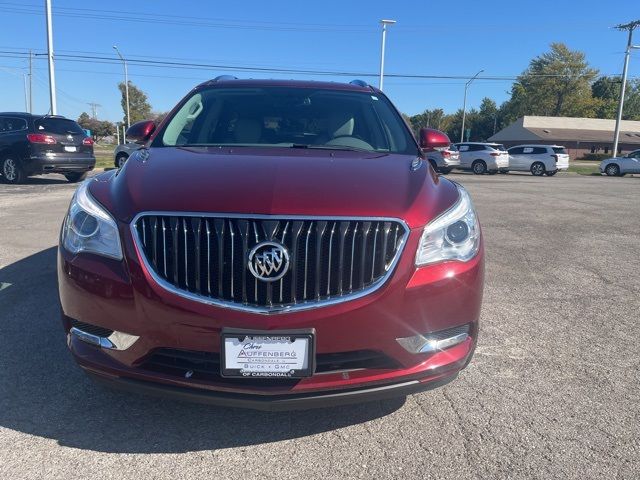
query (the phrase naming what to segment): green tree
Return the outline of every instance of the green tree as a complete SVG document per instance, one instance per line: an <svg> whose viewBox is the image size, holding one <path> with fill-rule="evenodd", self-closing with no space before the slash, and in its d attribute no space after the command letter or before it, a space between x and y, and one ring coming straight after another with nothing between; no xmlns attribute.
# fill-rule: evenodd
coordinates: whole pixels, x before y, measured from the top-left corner
<svg viewBox="0 0 640 480"><path fill-rule="evenodd" d="M589 117L595 116L599 102L593 99L591 85L598 73L596 69L591 68L587 62L584 53L570 50L567 46L561 43L551 43L551 50L531 60L528 68L518 77L511 90L511 97L502 110L507 121L512 121L521 116L528 115Z"/></svg>
<svg viewBox="0 0 640 480"><path fill-rule="evenodd" d="M145 93L130 81L128 82L129 98L130 122L132 124L138 121L149 119L151 114L151 106ZM121 104L123 111L123 119L126 125L126 95L124 82L119 82L118 87L121 93Z"/></svg>
<svg viewBox="0 0 640 480"><path fill-rule="evenodd" d="M597 116L600 118L607 118L612 119L616 117L620 94L621 80L617 77L611 77L603 76L596 80L592 86L592 93L594 98L598 103ZM640 120L640 82L637 78L627 82L625 93L625 100L623 114L623 119L632 120Z"/></svg>
<svg viewBox="0 0 640 480"><path fill-rule="evenodd" d="M85 112L82 113L77 120L78 124L84 129L90 130L93 138L97 141L107 136L115 134L115 125L111 122L105 120L101 121L91 117Z"/></svg>

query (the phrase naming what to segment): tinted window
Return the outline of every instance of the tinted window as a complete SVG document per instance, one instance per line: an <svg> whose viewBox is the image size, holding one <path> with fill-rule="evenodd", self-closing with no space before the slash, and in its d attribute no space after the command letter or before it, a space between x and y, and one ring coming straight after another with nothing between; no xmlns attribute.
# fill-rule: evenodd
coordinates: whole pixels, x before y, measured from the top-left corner
<svg viewBox="0 0 640 480"><path fill-rule="evenodd" d="M154 146L203 146L218 145L363 149L369 151L417 154L417 146L402 119L386 98L369 93L308 88L274 87L212 88L195 92L172 117L158 136Z"/></svg>
<svg viewBox="0 0 640 480"><path fill-rule="evenodd" d="M509 154L517 155L518 154L522 154L524 150L524 147L514 147L508 150Z"/></svg>
<svg viewBox="0 0 640 480"><path fill-rule="evenodd" d="M19 131L27 129L27 124L26 120L20 118L10 117L0 117L0 133L5 133Z"/></svg>
<svg viewBox="0 0 640 480"><path fill-rule="evenodd" d="M534 147L532 153L535 154L543 154L548 153L547 150L547 148L543 147Z"/></svg>
<svg viewBox="0 0 640 480"><path fill-rule="evenodd" d="M46 117L35 120L34 124L37 132L44 132L54 134L59 134L63 135L70 134L80 134L84 135L84 131L75 121L67 119L50 117Z"/></svg>
<svg viewBox="0 0 640 480"><path fill-rule="evenodd" d="M552 150L557 154L567 154L567 152L565 148L563 147L552 147Z"/></svg>
<svg viewBox="0 0 640 480"><path fill-rule="evenodd" d="M460 145L459 148L460 151L480 151L485 149L485 145L470 144L468 145Z"/></svg>
<svg viewBox="0 0 640 480"><path fill-rule="evenodd" d="M497 144L493 144L489 145L489 147L495 150L502 151L506 151L506 148L503 146L505 145Z"/></svg>

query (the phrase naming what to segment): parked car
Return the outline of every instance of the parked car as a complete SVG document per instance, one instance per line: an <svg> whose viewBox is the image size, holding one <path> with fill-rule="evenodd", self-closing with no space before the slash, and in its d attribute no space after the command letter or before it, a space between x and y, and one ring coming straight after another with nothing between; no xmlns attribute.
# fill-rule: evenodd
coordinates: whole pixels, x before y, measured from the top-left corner
<svg viewBox="0 0 640 480"><path fill-rule="evenodd" d="M437 172L446 174L451 172L452 169L460 166L459 152L455 146L449 143L449 145L444 147L429 147L422 150L426 158L432 166ZM430 129L441 135L444 134L434 129Z"/></svg>
<svg viewBox="0 0 640 480"><path fill-rule="evenodd" d="M569 156L564 146L555 145L520 145L509 148L508 152L510 156L509 165L509 169L515 171L528 171L535 176L540 176L544 175L551 176L555 175L559 170L567 170L569 166Z"/></svg>
<svg viewBox="0 0 640 480"><path fill-rule="evenodd" d="M640 150L636 150L631 152L623 157L615 157L603 160L600 165L600 172L605 173L609 176L622 176L626 174L636 174L640 173Z"/></svg>
<svg viewBox="0 0 640 480"><path fill-rule="evenodd" d="M460 168L464 170L472 170L474 174L495 173L509 170L509 155L504 146L500 144L492 143L468 142L453 144L458 148L460 159Z"/></svg>
<svg viewBox="0 0 640 480"><path fill-rule="evenodd" d="M0 172L4 181L8 183L21 183L27 176L51 173L61 173L71 182L78 182L86 177L86 173L94 168L96 162L93 150L93 141L76 122L61 116L36 115L18 112L2 112L0 116Z"/></svg>
<svg viewBox="0 0 640 480"><path fill-rule="evenodd" d="M450 381L469 363L476 344L483 286L483 247L479 222L468 193L462 186L433 174L408 126L383 92L360 81L344 84L329 82L230 79L223 77L198 85L180 102L160 128L148 120L130 126L126 137L146 144L132 155L121 170L105 172L82 184L75 194L63 224L59 248L58 273L62 318L71 352L85 371L106 384L217 404L264 409L308 408L383 398L434 388ZM446 134L422 131L421 146L443 147L449 143Z"/></svg>
<svg viewBox="0 0 640 480"><path fill-rule="evenodd" d="M127 142L117 146L114 151L114 164L116 168L121 168L132 153L139 149L143 145L133 142Z"/></svg>

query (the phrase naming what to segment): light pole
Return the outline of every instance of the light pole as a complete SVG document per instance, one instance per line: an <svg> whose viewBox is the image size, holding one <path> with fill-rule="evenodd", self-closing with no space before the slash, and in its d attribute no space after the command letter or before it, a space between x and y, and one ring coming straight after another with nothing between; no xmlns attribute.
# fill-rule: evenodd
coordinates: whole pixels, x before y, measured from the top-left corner
<svg viewBox="0 0 640 480"><path fill-rule="evenodd" d="M51 13L51 0L45 0L46 30L47 28L47 48L49 80L50 100L50 107L51 115L56 115L57 113L56 88L55 83L54 59L53 52L52 18Z"/></svg>
<svg viewBox="0 0 640 480"><path fill-rule="evenodd" d="M131 127L130 126L130 112L129 99L128 78L127 63L125 59L120 52L117 46L114 45L113 48L117 53L119 57L123 63L124 68L125 86L125 90L126 112L126 118L127 128Z"/></svg>
<svg viewBox="0 0 640 480"><path fill-rule="evenodd" d="M380 66L379 85L379 89L382 90L383 88L384 66L385 55L385 51L386 33L387 25L392 25L396 23L396 20L386 20L384 19L380 21L382 26L382 30L381 53Z"/></svg>
<svg viewBox="0 0 640 480"><path fill-rule="evenodd" d="M619 139L620 125L622 117L627 77L628 66L631 49L638 49L640 46L636 46L632 45L632 40L633 30L640 25L640 19L627 24L621 25L617 25L615 28L619 30L628 30L628 41L625 55L622 78L622 83L618 108L615 127L613 143L613 155L617 157Z"/></svg>
<svg viewBox="0 0 640 480"><path fill-rule="evenodd" d="M460 142L464 142L464 131L466 116L466 106L467 90L469 86L484 70L483 69L478 72L470 79L465 83L464 95L463 106L463 110L462 125L460 138Z"/></svg>

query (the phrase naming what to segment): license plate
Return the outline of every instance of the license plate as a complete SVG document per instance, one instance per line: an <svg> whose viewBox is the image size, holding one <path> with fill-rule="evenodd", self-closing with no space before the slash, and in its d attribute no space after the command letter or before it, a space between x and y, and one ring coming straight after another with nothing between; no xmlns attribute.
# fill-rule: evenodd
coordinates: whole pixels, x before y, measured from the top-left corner
<svg viewBox="0 0 640 480"><path fill-rule="evenodd" d="M77 152L77 147L75 146L64 146L64 151L67 152Z"/></svg>
<svg viewBox="0 0 640 480"><path fill-rule="evenodd" d="M221 376L226 377L259 378L299 378L311 376L314 370L315 348L313 331L265 331L259 332L234 329L223 329L222 333L221 356Z"/></svg>

